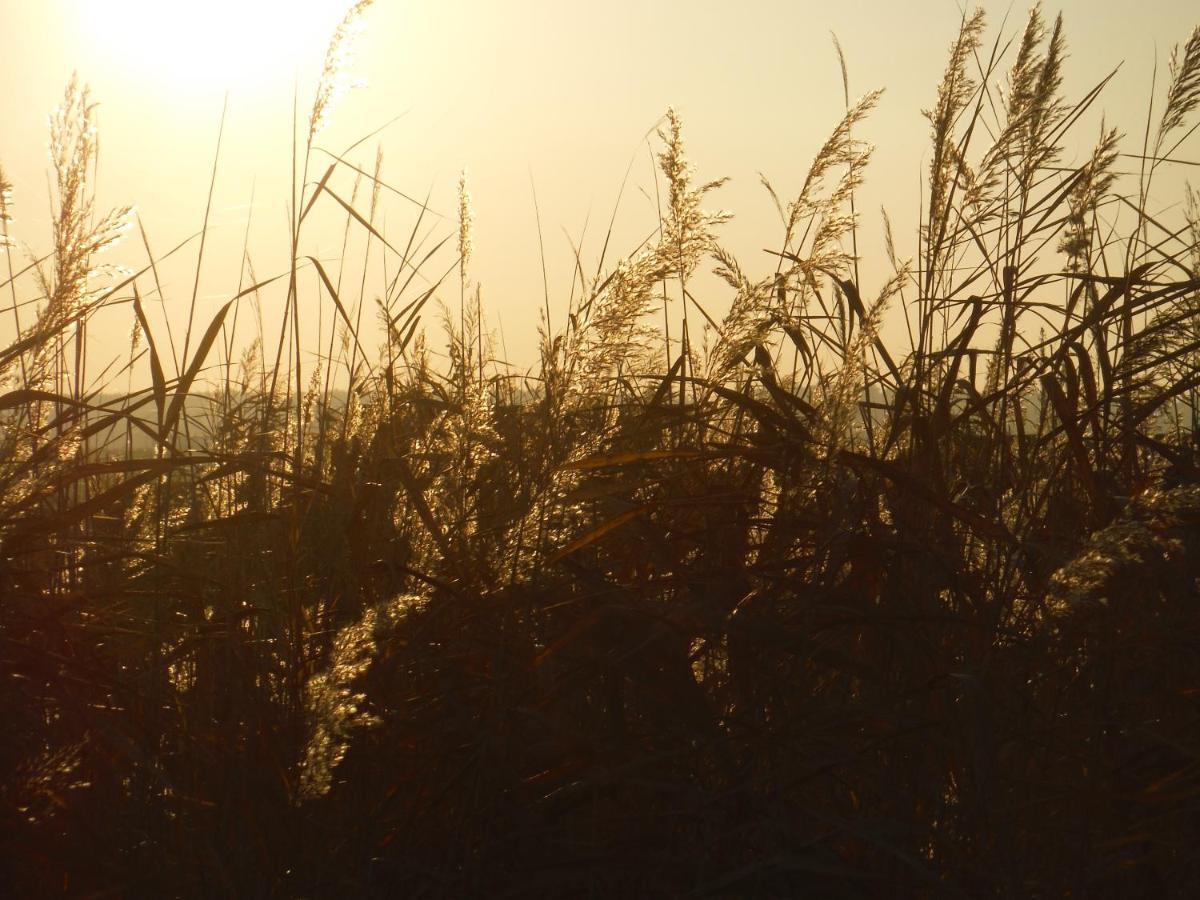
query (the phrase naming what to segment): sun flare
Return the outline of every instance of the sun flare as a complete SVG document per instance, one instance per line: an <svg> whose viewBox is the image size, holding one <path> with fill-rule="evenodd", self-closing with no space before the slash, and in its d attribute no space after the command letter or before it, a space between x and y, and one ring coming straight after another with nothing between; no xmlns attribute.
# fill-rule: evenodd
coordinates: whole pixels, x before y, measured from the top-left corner
<svg viewBox="0 0 1200 900"><path fill-rule="evenodd" d="M174 0L77 0L87 39L111 61L139 80L150 80L168 89L254 91L275 80L291 81L297 71L318 67L329 36L349 5L348 0L206 0L202 4Z"/></svg>

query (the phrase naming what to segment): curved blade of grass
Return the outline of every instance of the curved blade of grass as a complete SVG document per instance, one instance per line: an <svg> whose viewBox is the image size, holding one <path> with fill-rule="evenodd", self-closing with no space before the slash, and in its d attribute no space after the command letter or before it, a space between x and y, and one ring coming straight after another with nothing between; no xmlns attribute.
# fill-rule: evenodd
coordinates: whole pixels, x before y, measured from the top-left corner
<svg viewBox="0 0 1200 900"><path fill-rule="evenodd" d="M366 358L367 355L359 340L355 327L342 303L335 287L319 260L312 256L306 257L313 263L327 291L330 295L338 312L346 326L361 354Z"/></svg>
<svg viewBox="0 0 1200 900"><path fill-rule="evenodd" d="M153 393L157 410L158 424L160 428L164 420L166 405L166 391L165 380L160 358L154 338L142 306L139 293L134 283L134 310L148 344Z"/></svg>
<svg viewBox="0 0 1200 900"><path fill-rule="evenodd" d="M644 515L653 507L643 506L623 513L605 522L569 544L550 555L546 561L546 565L553 565L564 558L577 552L592 544L631 521Z"/></svg>

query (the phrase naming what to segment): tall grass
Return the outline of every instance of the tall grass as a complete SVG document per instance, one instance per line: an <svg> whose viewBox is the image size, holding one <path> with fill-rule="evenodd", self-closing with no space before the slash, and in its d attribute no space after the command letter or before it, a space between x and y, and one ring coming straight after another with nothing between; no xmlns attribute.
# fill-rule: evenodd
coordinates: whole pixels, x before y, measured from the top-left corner
<svg viewBox="0 0 1200 900"><path fill-rule="evenodd" d="M855 194L869 173L871 149L855 136L880 94L850 99L792 199L774 196L783 224L765 264L736 260L721 244L716 181L699 181L674 110L660 129L661 221L627 256L578 262L566 321L556 326L547 300L537 365L522 376L496 356L470 262L472 209L464 173L457 235L430 230L430 209L338 153L316 179L310 169L360 2L337 31L308 123L297 121L288 269L261 278L246 258L235 292L208 323L194 317L161 334L146 315L164 253L125 273L96 265L132 213L95 209L91 101L73 81L52 124L53 236L47 256L22 262L8 231L14 197L0 172L0 210L14 338L0 353L0 705L0 841L13 896L1190 896L1199 884L1200 499L1196 440L1200 209L1193 190L1168 217L1151 210L1152 185L1195 144L1200 29L1173 56L1163 107L1136 153L1107 125L1079 163L1063 149L1109 79L1071 99L1061 77L1066 30L1034 8L1019 33L990 38L981 12L963 15L929 113L932 147L917 248L908 262L887 230L888 279L872 291L860 282ZM133 334L125 357L96 363L87 326L101 310L125 315ZM324 214L345 229L340 261L309 255L306 224ZM380 226L383 192L414 210L411 231L399 237ZM282 319L262 321L259 296L286 289ZM315 347L303 347L301 311L324 316ZM443 359L423 327L442 299ZM370 314L366 273L374 265L388 275Z"/></svg>

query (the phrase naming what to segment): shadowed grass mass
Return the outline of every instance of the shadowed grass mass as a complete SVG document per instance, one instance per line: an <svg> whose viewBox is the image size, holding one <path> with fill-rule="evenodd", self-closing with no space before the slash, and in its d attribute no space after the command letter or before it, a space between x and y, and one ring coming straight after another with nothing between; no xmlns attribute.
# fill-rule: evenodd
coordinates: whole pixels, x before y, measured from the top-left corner
<svg viewBox="0 0 1200 900"><path fill-rule="evenodd" d="M339 155L314 152L338 87L338 65L362 1L335 35L309 121L299 124L287 270L257 276L247 254L238 289L209 321L151 318L164 297L148 236L136 271L98 269L95 259L132 218L94 208L95 142L88 92L73 82L52 122L53 248L24 262L10 234L11 186L0 177L12 336L0 356L0 847L12 896L201 896L1188 897L1200 886L1200 477L1195 426L1200 380L1200 195L1189 189L1160 216L1148 199L1194 144L1200 92L1200 29L1172 57L1164 98L1136 152L1107 125L1078 164L1063 151L1108 79L1069 100L1060 76L1066 35L1035 8L1019 31L989 38L982 13L963 16L928 114L931 145L917 252L906 262L887 233L888 277L871 289L860 282L855 192L869 174L871 149L855 136L880 94L850 99L793 198L777 197L782 229L753 268L722 247L716 183L697 180L679 115L669 110L656 139L661 217L645 241L618 259L579 260L567 320L557 328L546 303L537 362L524 373L498 359L470 267L471 202L464 174L457 233L439 234L427 207ZM339 223L361 259L315 257L304 229L318 215ZM116 311L132 328L128 353L97 362L88 324ZM412 216L409 232L384 231L381 205L398 196ZM445 355L434 354L424 329L442 301ZM283 317L264 322L258 303L268 289L285 292ZM388 274L374 299L365 278L371 266Z"/></svg>

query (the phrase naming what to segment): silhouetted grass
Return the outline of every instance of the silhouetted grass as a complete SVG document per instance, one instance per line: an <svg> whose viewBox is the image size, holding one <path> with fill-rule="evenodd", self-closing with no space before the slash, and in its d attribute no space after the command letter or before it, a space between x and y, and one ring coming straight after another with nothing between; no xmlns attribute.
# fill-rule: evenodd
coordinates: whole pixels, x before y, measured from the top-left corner
<svg viewBox="0 0 1200 900"><path fill-rule="evenodd" d="M29 267L7 254L15 339L0 351L0 811L6 882L13 896L976 896L1187 897L1200 887L1200 616L1200 495L1195 442L1200 215L1189 188L1182 216L1150 214L1153 178L1183 156L1200 94L1200 30L1173 59L1165 102L1134 155L1108 127L1081 164L1064 159L1063 144L1104 83L1070 102L1060 84L1065 34L1034 9L1021 33L988 41L982 15L964 16L929 114L932 146L916 261L901 260L888 233L891 276L876 293L859 283L854 199L871 154L854 133L879 96L850 100L793 199L777 198L783 227L763 272L729 255L689 160L678 115L669 111L660 134L661 219L652 236L623 259L580 260L565 327L545 316L538 365L520 377L494 357L470 268L470 197L463 177L458 235L436 235L419 201L409 234L381 231L382 159L370 173L335 157L317 179L309 169L357 5L335 38L309 122L298 126L288 270L260 278L250 265L215 318L157 329L145 309L163 296L148 238L142 269L99 279L92 261L129 215L94 210L89 180L95 152L87 93L73 84L52 126L54 249ZM362 270L383 257L390 280L374 305L351 260L319 260L305 252L305 223L313 215L339 216L363 242ZM133 331L128 357L98 373L89 368L88 323L105 308L125 310ZM441 316L450 353L436 360L422 327L445 293L459 303ZM287 289L281 321L254 315L259 293ZM333 324L305 349L301 316L320 308ZM703 269L714 269L731 294L705 303ZM888 307L907 325L907 342L883 338Z"/></svg>

